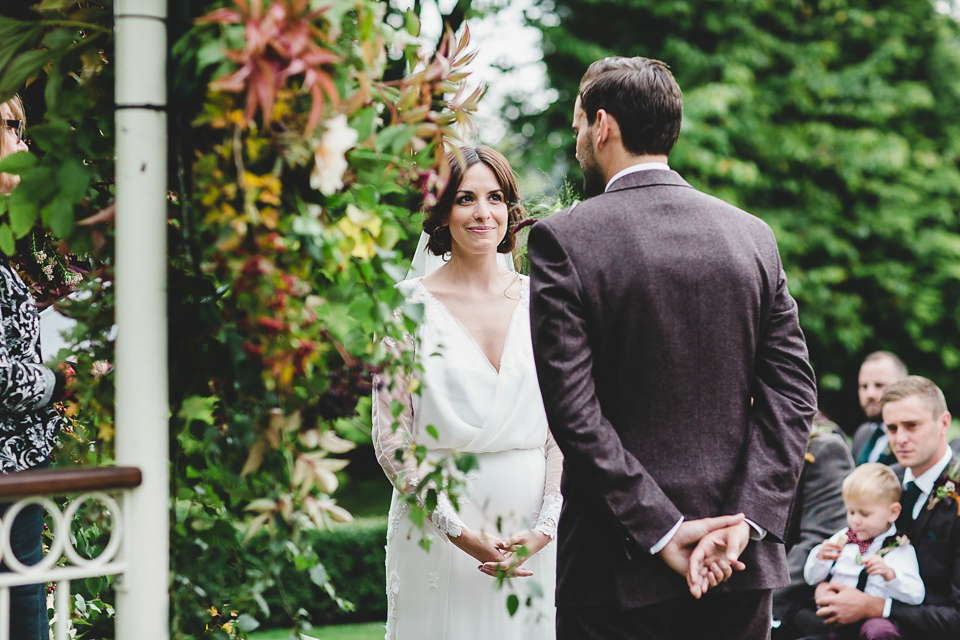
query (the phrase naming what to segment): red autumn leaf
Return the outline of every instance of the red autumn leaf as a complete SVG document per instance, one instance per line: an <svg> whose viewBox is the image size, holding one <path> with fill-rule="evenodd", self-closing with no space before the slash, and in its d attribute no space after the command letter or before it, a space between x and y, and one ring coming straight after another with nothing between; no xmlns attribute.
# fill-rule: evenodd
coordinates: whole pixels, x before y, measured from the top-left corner
<svg viewBox="0 0 960 640"><path fill-rule="evenodd" d="M324 94L335 104L339 104L339 96L330 74L324 67L338 61L340 57L321 45L329 41L328 36L314 23L326 9L309 10L306 0L288 0L271 3L266 12L262 11L262 0L253 0L248 4L243 0L233 0L238 9L218 9L207 14L201 21L228 24L242 23L245 28L245 44L242 50L226 51L227 57L241 66L236 71L211 83L212 88L246 93L245 117L249 122L259 110L265 124L272 122L277 94L293 79L301 75L300 89L311 94L311 105L305 132L311 132L320 122L324 104Z"/></svg>

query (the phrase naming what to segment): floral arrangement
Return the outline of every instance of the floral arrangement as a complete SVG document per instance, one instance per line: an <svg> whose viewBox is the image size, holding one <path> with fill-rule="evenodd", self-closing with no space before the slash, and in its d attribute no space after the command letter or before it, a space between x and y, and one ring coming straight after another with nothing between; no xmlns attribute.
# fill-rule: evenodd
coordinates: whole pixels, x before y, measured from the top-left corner
<svg viewBox="0 0 960 640"><path fill-rule="evenodd" d="M960 462L957 462L947 469L941 477L943 483L936 486L929 499L926 507L928 510L932 509L942 500L953 500L957 507L957 513L960 517L960 495L957 491L957 483L960 482Z"/></svg>

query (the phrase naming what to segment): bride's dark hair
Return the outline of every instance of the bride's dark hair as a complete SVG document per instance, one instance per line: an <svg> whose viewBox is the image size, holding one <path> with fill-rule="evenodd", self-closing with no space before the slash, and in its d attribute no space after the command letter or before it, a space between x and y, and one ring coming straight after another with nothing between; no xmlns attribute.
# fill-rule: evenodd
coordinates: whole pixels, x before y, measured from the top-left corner
<svg viewBox="0 0 960 640"><path fill-rule="evenodd" d="M447 153L447 161L450 167L450 177L434 206L425 209L426 216L423 223L423 229L429 237L427 249L435 255L441 256L451 251L451 237L447 221L457 193L469 168L479 163L486 165L494 174L503 192L505 201L508 207L508 227L507 232L497 248L498 253L509 253L514 249L515 237L513 231L516 225L525 215L525 211L520 202L514 173L509 163L503 155L489 146L461 147L459 153L462 160L453 152Z"/></svg>

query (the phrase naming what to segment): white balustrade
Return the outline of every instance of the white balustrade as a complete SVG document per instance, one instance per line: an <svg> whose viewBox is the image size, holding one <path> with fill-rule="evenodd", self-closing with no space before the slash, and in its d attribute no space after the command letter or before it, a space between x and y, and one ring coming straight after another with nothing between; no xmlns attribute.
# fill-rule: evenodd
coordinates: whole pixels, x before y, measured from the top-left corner
<svg viewBox="0 0 960 640"><path fill-rule="evenodd" d="M124 530L123 508L127 508L131 490L140 484L140 472L133 467L100 468L26 472L0 476L0 502L11 505L0 519L0 559L8 569L0 573L0 640L9 640L10 589L17 586L42 583L55 585L55 622L54 637L58 640L66 640L70 635L72 612L70 582L97 576L123 575L129 563L122 555ZM15 518L24 508L33 504L40 505L47 514L52 540L42 560L34 565L25 565L11 552L10 535ZM110 533L108 542L95 557L85 558L76 548L74 530L79 509L97 504L109 514ZM50 498L60 496L70 496L63 508Z"/></svg>

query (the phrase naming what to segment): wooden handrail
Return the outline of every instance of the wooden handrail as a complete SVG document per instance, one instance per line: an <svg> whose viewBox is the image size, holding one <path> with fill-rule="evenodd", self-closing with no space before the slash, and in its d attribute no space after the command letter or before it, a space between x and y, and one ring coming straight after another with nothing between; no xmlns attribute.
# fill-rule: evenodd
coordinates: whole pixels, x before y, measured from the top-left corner
<svg viewBox="0 0 960 640"><path fill-rule="evenodd" d="M15 498L36 495L63 495L87 492L134 488L142 483L141 469L126 466L114 467L89 467L17 472L8 474L0 474L0 498Z"/></svg>

